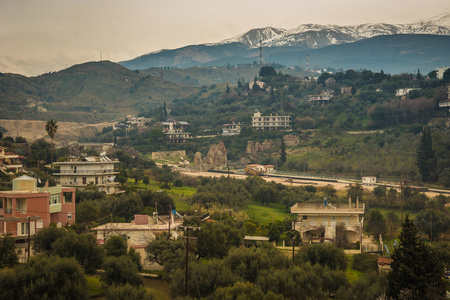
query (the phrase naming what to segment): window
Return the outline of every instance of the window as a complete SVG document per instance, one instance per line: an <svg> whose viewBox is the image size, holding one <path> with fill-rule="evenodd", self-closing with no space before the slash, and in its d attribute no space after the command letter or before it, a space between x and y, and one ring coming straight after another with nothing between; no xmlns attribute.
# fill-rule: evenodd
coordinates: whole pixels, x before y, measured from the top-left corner
<svg viewBox="0 0 450 300"><path fill-rule="evenodd" d="M56 195L51 195L49 200L49 204L51 204L49 205L61 203L61 199L60 194L54 194Z"/></svg>
<svg viewBox="0 0 450 300"><path fill-rule="evenodd" d="M67 216L67 220L72 220L72 213L68 213Z"/></svg>
<svg viewBox="0 0 450 300"><path fill-rule="evenodd" d="M23 213L21 214L26 214L27 205L26 205L27 203L25 198L21 198L23 199L16 199L16 203L17 207L16 211L19 212Z"/></svg>
<svg viewBox="0 0 450 300"><path fill-rule="evenodd" d="M19 223L21 224L21 228L20 233L22 235L24 235L28 234L28 224L26 223Z"/></svg>
<svg viewBox="0 0 450 300"><path fill-rule="evenodd" d="M307 220L308 219L307 215L303 215L302 218L303 220Z"/></svg>

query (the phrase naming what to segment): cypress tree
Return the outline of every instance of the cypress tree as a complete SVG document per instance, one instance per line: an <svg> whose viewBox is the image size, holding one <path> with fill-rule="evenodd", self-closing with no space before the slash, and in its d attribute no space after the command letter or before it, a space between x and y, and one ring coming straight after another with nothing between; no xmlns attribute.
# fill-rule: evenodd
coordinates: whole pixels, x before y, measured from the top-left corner
<svg viewBox="0 0 450 300"><path fill-rule="evenodd" d="M286 162L287 155L286 152L286 147L284 139L284 137L282 137L281 142L281 148L280 159L283 164Z"/></svg>
<svg viewBox="0 0 450 300"><path fill-rule="evenodd" d="M417 149L417 166L423 182L427 182L430 181L432 172L434 172L436 164L434 158L434 152L432 148L432 140L430 130L424 127L422 134L421 140Z"/></svg>
<svg viewBox="0 0 450 300"><path fill-rule="evenodd" d="M400 237L400 242L398 248L396 248L392 256L393 261L391 265L391 270L388 276L388 284L387 297L397 299L401 297L405 299L405 295L409 299L444 299L445 289L445 284L442 279L443 273L443 266L432 253L429 247L424 244L418 235L418 230L407 214L405 219Z"/></svg>

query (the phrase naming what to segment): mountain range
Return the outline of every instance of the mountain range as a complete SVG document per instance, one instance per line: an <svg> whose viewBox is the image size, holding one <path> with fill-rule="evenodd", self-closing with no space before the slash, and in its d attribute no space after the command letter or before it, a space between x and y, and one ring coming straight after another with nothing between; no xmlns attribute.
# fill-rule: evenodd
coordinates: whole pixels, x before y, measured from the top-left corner
<svg viewBox="0 0 450 300"><path fill-rule="evenodd" d="M169 68L185 68L199 66L213 66L234 65L246 63L252 63L259 60L259 49L262 45L264 61L279 63L289 66L296 66L306 67L306 57L308 52L311 59L309 66L324 68L331 66L346 68L369 68L374 65L381 67L388 56L390 62L385 67L386 71L393 72L406 72L414 68L434 68L444 64L450 65L450 59L447 54L436 56L442 44L448 45L448 40L450 36L450 13L445 13L434 17L407 24L397 24L375 23L356 25L351 26L306 24L290 29L268 27L252 29L235 37L216 43L193 45L171 50L161 50L140 56L131 60L119 62L124 66L130 69ZM377 52L373 51L365 57L361 57L357 63L339 65L339 62L347 60L342 49L359 54L367 45L361 42L368 39L374 39L374 44L379 43L387 48L378 47ZM411 60L395 59L402 57L404 53L416 53L421 52L420 61L425 63L410 65ZM316 50L333 47L325 51L328 56L325 60L320 58L323 51ZM398 47L389 43L398 43L400 39L405 43ZM424 36L438 36L434 39L429 39ZM404 36L403 38L391 39L395 36ZM393 52L392 49L401 49L400 52ZM341 45L348 45L343 48L335 47ZM369 64L364 63L365 58Z"/></svg>

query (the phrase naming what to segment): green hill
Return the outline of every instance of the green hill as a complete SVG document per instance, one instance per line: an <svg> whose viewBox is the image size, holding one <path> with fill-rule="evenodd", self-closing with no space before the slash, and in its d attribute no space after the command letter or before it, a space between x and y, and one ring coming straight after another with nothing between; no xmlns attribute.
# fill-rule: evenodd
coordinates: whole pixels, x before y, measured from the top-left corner
<svg viewBox="0 0 450 300"><path fill-rule="evenodd" d="M59 72L45 74L35 77L26 77L15 74L0 74L0 118L7 119L30 119L45 120L53 117L60 121L97 122L109 120L129 114L135 114L160 105L165 101L179 97L185 97L198 92L199 88L191 86L178 84L153 76L141 74L137 71L131 71L118 64L107 61L91 62L74 66Z"/></svg>

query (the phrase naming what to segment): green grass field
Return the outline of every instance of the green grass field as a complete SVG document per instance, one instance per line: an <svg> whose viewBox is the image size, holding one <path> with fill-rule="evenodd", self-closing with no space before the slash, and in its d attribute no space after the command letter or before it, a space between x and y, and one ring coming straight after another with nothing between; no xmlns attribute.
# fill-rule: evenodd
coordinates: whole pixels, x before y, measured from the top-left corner
<svg viewBox="0 0 450 300"><path fill-rule="evenodd" d="M160 279L148 278L144 278L144 285L148 292L149 292L155 296L155 299L167 300L171 300L170 293L169 284L166 282Z"/></svg>
<svg viewBox="0 0 450 300"><path fill-rule="evenodd" d="M353 255L347 255L348 261L348 263L346 273L347 278L350 283L352 283L356 281L361 277L366 275L365 273L355 270L351 267L353 258Z"/></svg>
<svg viewBox="0 0 450 300"><path fill-rule="evenodd" d="M103 288L98 276L86 276L90 295L93 295L98 294L104 292Z"/></svg>
<svg viewBox="0 0 450 300"><path fill-rule="evenodd" d="M290 217L290 214L285 208L282 204L275 204L263 205L253 202L252 203L244 207L244 209L247 213L250 218L251 219L262 223L275 220L282 220L286 218L286 217Z"/></svg>

